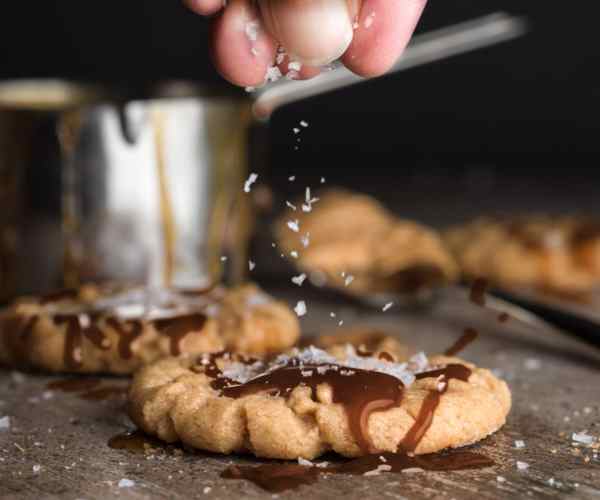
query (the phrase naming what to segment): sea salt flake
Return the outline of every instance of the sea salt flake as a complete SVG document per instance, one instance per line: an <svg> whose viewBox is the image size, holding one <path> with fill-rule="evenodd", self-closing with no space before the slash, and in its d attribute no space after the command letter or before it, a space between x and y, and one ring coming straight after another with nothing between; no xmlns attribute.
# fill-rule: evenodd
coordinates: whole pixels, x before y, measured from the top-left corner
<svg viewBox="0 0 600 500"><path fill-rule="evenodd" d="M294 134L296 134L300 133L300 129L295 127L293 129Z"/></svg>
<svg viewBox="0 0 600 500"><path fill-rule="evenodd" d="M498 483L502 483L506 482L506 479L502 476L497 476L496 479Z"/></svg>
<svg viewBox="0 0 600 500"><path fill-rule="evenodd" d="M309 125L307 121L303 120L301 122L300 120L300 125L305 128L307 128Z"/></svg>
<svg viewBox="0 0 600 500"><path fill-rule="evenodd" d="M525 442L522 440L515 440L514 445L515 448L518 449L522 449L526 447Z"/></svg>
<svg viewBox="0 0 600 500"><path fill-rule="evenodd" d="M227 256L221 256L220 258L221 262L226 262L228 260Z"/></svg>
<svg viewBox="0 0 600 500"><path fill-rule="evenodd" d="M297 207L295 205L288 201L286 201L286 205L294 211L298 210L297 209Z"/></svg>
<svg viewBox="0 0 600 500"><path fill-rule="evenodd" d="M291 176L287 179L291 182L294 182L296 178L295 176Z"/></svg>
<svg viewBox="0 0 600 500"><path fill-rule="evenodd" d="M211 492L212 490L213 489L209 486L205 486L203 490L203 494L205 494L205 495Z"/></svg>
<svg viewBox="0 0 600 500"><path fill-rule="evenodd" d="M119 488L128 488L133 487L135 486L135 482L132 480L126 478L122 478L124 479L119 480L118 485Z"/></svg>
<svg viewBox="0 0 600 500"><path fill-rule="evenodd" d="M299 457L298 460L298 464L302 466L309 467L313 467L314 465L314 463L312 461L304 459L305 458Z"/></svg>
<svg viewBox="0 0 600 500"><path fill-rule="evenodd" d="M9 416L5 416L0 418L0 431L6 430L10 429L11 424L11 420Z"/></svg>
<svg viewBox="0 0 600 500"><path fill-rule="evenodd" d="M300 240L304 248L307 248L310 244L310 233L306 233L306 235L302 236Z"/></svg>
<svg viewBox="0 0 600 500"><path fill-rule="evenodd" d="M375 12L371 12L366 18L364 22L364 25L366 29L369 29L372 25L373 24L376 13Z"/></svg>
<svg viewBox="0 0 600 500"><path fill-rule="evenodd" d="M267 83L271 82L275 82L279 80L283 76L280 69L276 66L270 66L267 70L265 77L265 80Z"/></svg>
<svg viewBox="0 0 600 500"><path fill-rule="evenodd" d="M34 474L38 474L41 470L41 465L37 464L35 465L33 465L32 469Z"/></svg>
<svg viewBox="0 0 600 500"><path fill-rule="evenodd" d="M572 435L572 440L576 443L582 444L588 446L594 444L595 440L597 439L593 436L588 434L584 431L583 431L579 433L574 432Z"/></svg>
<svg viewBox="0 0 600 500"><path fill-rule="evenodd" d="M291 278L291 281L298 286L302 286L304 282L307 278L307 275L303 273L303 274Z"/></svg>
<svg viewBox="0 0 600 500"><path fill-rule="evenodd" d="M293 258L298 259L299 255L297 251L291 251L290 254Z"/></svg>
<svg viewBox="0 0 600 500"><path fill-rule="evenodd" d="M407 468L402 470L402 473L409 474L413 473L417 473L424 472L424 469L417 467L413 467L411 468Z"/></svg>
<svg viewBox="0 0 600 500"><path fill-rule="evenodd" d="M392 470L392 467L389 465L383 464L381 465L380 465L375 469L364 473L363 475L366 476L375 476L379 475L383 472L388 472Z"/></svg>
<svg viewBox="0 0 600 500"><path fill-rule="evenodd" d="M287 224L288 228L294 232L298 233L300 231L299 224L299 220L294 220L292 221L288 221Z"/></svg>
<svg viewBox="0 0 600 500"><path fill-rule="evenodd" d="M249 270L252 271L256 268L256 263L251 260L250 259L248 263L249 267Z"/></svg>
<svg viewBox="0 0 600 500"><path fill-rule="evenodd" d="M249 178L245 181L244 188L244 192L249 193L250 193L251 189L251 187L258 179L258 174L254 173L250 173Z"/></svg>
<svg viewBox="0 0 600 500"><path fill-rule="evenodd" d="M529 468L529 464L527 462L517 461L516 464L518 470L523 471L527 470Z"/></svg>
<svg viewBox="0 0 600 500"><path fill-rule="evenodd" d="M305 301L299 301L295 307L294 310L298 317L301 317L307 314L307 309Z"/></svg>
<svg viewBox="0 0 600 500"><path fill-rule="evenodd" d="M355 279L354 276L350 275L347 275L345 279L344 283L346 287L350 285L354 280Z"/></svg>
<svg viewBox="0 0 600 500"><path fill-rule="evenodd" d="M383 312L387 312L390 308L392 308L394 304L393 302L388 302L390 303L385 304L382 309Z"/></svg>
<svg viewBox="0 0 600 500"><path fill-rule="evenodd" d="M325 177L322 177L320 181L321 184L325 184L326 182L326 181Z"/></svg>
<svg viewBox="0 0 600 500"><path fill-rule="evenodd" d="M260 24L257 20L253 20L246 23L245 28L245 33L248 39L252 42L257 41L260 30Z"/></svg>
<svg viewBox="0 0 600 500"><path fill-rule="evenodd" d="M301 375L304 377L311 377L313 373L313 371L311 370L307 370L305 371L301 371Z"/></svg>

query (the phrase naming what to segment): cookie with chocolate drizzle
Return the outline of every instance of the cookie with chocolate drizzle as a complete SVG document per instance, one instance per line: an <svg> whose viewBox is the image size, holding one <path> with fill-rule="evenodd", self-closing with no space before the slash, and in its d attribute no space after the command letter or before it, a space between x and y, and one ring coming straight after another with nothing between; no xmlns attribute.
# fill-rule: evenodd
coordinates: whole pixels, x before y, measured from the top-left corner
<svg viewBox="0 0 600 500"><path fill-rule="evenodd" d="M445 234L444 239L456 257L466 278L484 277L496 285L507 287L528 287L560 294L564 297L578 298L600 285L600 221L582 217L554 217L538 215L508 219L480 218L464 225L449 229Z"/></svg>
<svg viewBox="0 0 600 500"><path fill-rule="evenodd" d="M299 327L296 315L284 304L276 301L253 285L246 285L229 290L219 287L203 290L162 290L153 292L145 289L120 290L87 286L77 290L63 290L44 297L23 298L0 312L0 363L21 369L30 368L53 372L129 374L145 364L166 356L195 355L227 349L233 352L264 354L279 352L295 344L299 336Z"/></svg>
<svg viewBox="0 0 600 500"><path fill-rule="evenodd" d="M248 452L260 457L283 459L313 459L330 450L350 458L384 452L421 455L471 444L498 430L504 424L511 405L511 396L506 384L490 372L454 357L444 355L428 358L420 352L402 363L389 353L370 355L348 344L341 354L338 349L335 355L312 346L281 355L267 362L224 352L201 356L196 359L166 359L145 367L135 375L129 394L129 415L142 430L167 442L181 441L191 447L224 454Z"/></svg>

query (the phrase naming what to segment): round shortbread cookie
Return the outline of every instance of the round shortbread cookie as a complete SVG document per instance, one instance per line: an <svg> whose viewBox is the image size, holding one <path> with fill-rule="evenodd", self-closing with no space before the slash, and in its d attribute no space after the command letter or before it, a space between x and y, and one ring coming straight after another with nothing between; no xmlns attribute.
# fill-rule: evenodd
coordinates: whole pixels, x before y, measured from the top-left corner
<svg viewBox="0 0 600 500"><path fill-rule="evenodd" d="M259 457L283 459L313 459L330 450L350 458L380 452L425 454L472 444L495 432L504 424L511 405L511 398L508 386L489 371L452 357L436 356L429 359L421 352L404 363L396 362L388 353L379 356L360 354L348 343L343 354L336 350L336 356L314 347L294 351L268 362L242 358L224 353L191 359L165 359L141 369L135 376L129 394L129 415L142 430L167 442L180 441L191 447L224 454L249 452Z"/></svg>
<svg viewBox="0 0 600 500"><path fill-rule="evenodd" d="M203 291L162 290L153 292L143 289L114 290L89 286L76 290L69 290L44 297L23 298L0 312L0 363L19 368L31 368L55 372L129 374L145 364L166 356L196 355L225 349L252 354L267 354L281 351L295 344L299 336L299 326L296 316L286 305L275 300L253 285L246 285L228 290L219 287Z"/></svg>
<svg viewBox="0 0 600 500"><path fill-rule="evenodd" d="M295 262L300 269L308 273L321 273L329 286L342 289L347 293L362 295L377 292L394 292L411 293L455 280L458 275L456 263L435 231L417 223L397 218L371 197L342 190L332 190L324 193L314 204L298 204L297 211L279 219L275 229L281 247L285 252L298 251L298 258Z"/></svg>
<svg viewBox="0 0 600 500"><path fill-rule="evenodd" d="M464 275L470 278L487 278L495 284L508 287L532 287L566 293L579 293L589 291L600 283L600 222L572 217L555 217L531 216L509 220L481 218L470 223L447 230L445 240L457 259Z"/></svg>

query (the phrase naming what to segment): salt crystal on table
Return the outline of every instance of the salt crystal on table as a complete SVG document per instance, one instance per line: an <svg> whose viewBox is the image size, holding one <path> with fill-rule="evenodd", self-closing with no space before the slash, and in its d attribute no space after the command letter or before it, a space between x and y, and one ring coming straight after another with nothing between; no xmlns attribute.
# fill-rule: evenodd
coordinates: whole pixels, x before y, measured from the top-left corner
<svg viewBox="0 0 600 500"><path fill-rule="evenodd" d="M303 301L299 301L294 309L295 313L300 317L306 315L307 311L306 303Z"/></svg>
<svg viewBox="0 0 600 500"><path fill-rule="evenodd" d="M258 179L258 174L254 173L250 173L249 178L245 181L244 188L244 192L249 193L250 193L251 189L251 187Z"/></svg>
<svg viewBox="0 0 600 500"><path fill-rule="evenodd" d="M34 474L38 474L40 472L41 468L41 466L36 464L37 465L33 465L32 469Z"/></svg>
<svg viewBox="0 0 600 500"><path fill-rule="evenodd" d="M573 433L572 436L572 441L573 441L577 443L586 445L590 445L594 444L595 440L596 440L595 437L588 434L584 431L583 432L577 433Z"/></svg>
<svg viewBox="0 0 600 500"><path fill-rule="evenodd" d="M302 285L307 278L307 275L303 273L304 274L294 277L291 278L291 281L298 286L302 286Z"/></svg>
<svg viewBox="0 0 600 500"><path fill-rule="evenodd" d="M323 176L320 181L322 183L320 184L325 184L326 180Z"/></svg>
<svg viewBox="0 0 600 500"><path fill-rule="evenodd" d="M519 449L523 449L526 446L524 441L522 440L516 440L514 443L515 448Z"/></svg>
<svg viewBox="0 0 600 500"><path fill-rule="evenodd" d="M529 468L529 464L525 462L519 461L517 461L516 464L518 470L523 471L527 470Z"/></svg>
<svg viewBox="0 0 600 500"><path fill-rule="evenodd" d="M382 311L385 312L387 311L394 305L393 302L389 302L383 306Z"/></svg>
<svg viewBox="0 0 600 500"><path fill-rule="evenodd" d="M118 487L121 488L128 488L133 487L135 486L135 482L129 479L125 478L122 478L118 483Z"/></svg>
<svg viewBox="0 0 600 500"><path fill-rule="evenodd" d="M506 482L506 479L502 476L497 476L496 480L497 480L498 483L502 483Z"/></svg>
<svg viewBox="0 0 600 500"><path fill-rule="evenodd" d="M301 457L299 457L298 460L298 464L302 466L308 467L312 467L314 466L313 462L312 462Z"/></svg>
<svg viewBox="0 0 600 500"><path fill-rule="evenodd" d="M258 21L254 20L246 23L245 28L245 33L248 39L248 40L253 41L251 42L257 41L259 32L260 30L260 25Z"/></svg>
<svg viewBox="0 0 600 500"><path fill-rule="evenodd" d="M206 494L210 493L212 490L212 488L208 486L203 489L203 493Z"/></svg>
<svg viewBox="0 0 600 500"><path fill-rule="evenodd" d="M300 131L300 129L295 127L293 129L294 134L298 134Z"/></svg>
<svg viewBox="0 0 600 500"><path fill-rule="evenodd" d="M526 358L524 365L526 369L531 371L538 370L541 368L541 361L537 359L533 358L528 358L527 360Z"/></svg>
<svg viewBox="0 0 600 500"><path fill-rule="evenodd" d="M301 122L300 120L300 125L305 128L307 128L309 126L308 122L307 122L303 120Z"/></svg>
<svg viewBox="0 0 600 500"><path fill-rule="evenodd" d="M286 205L294 211L298 210L297 209L297 207L295 205L288 201L286 201Z"/></svg>
<svg viewBox="0 0 600 500"><path fill-rule="evenodd" d="M288 228L292 230L294 232L299 232L299 221L297 220L293 220L295 221L288 221L287 224Z"/></svg>
<svg viewBox="0 0 600 500"><path fill-rule="evenodd" d="M256 263L250 260L249 259L248 265L249 263L249 270L252 271L255 269L256 265Z"/></svg>
<svg viewBox="0 0 600 500"><path fill-rule="evenodd" d="M0 418L0 431L10 429L11 421L10 423L10 418L9 416L5 416Z"/></svg>
<svg viewBox="0 0 600 500"><path fill-rule="evenodd" d="M291 176L287 179L291 182L295 181L296 177L295 176Z"/></svg>

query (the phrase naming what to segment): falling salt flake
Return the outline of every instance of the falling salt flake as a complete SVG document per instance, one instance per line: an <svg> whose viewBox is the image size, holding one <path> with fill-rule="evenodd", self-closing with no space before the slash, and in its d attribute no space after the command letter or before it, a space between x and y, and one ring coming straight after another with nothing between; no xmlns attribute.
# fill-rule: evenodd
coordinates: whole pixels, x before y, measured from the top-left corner
<svg viewBox="0 0 600 500"><path fill-rule="evenodd" d="M212 490L212 488L208 486L205 486L203 490L203 494L205 494L205 495L211 492Z"/></svg>
<svg viewBox="0 0 600 500"><path fill-rule="evenodd" d="M299 255L297 251L291 251L290 254L293 258L298 259L299 257Z"/></svg>
<svg viewBox="0 0 600 500"><path fill-rule="evenodd" d="M293 130L294 134L296 134L300 133L300 129L295 127L291 130Z"/></svg>
<svg viewBox="0 0 600 500"><path fill-rule="evenodd" d="M298 317L301 317L307 314L307 307L305 302L303 301L299 301L295 307L294 310Z"/></svg>
<svg viewBox="0 0 600 500"><path fill-rule="evenodd" d="M226 262L228 260L227 256L221 256L220 260L222 261L220 262Z"/></svg>
<svg viewBox="0 0 600 500"><path fill-rule="evenodd" d="M350 275L349 275L345 277L345 281L344 282L346 287L350 285L354 280L355 279L354 276Z"/></svg>
<svg viewBox="0 0 600 500"><path fill-rule="evenodd" d="M257 41L260 30L260 25L258 21L257 20L254 20L247 22L245 26L245 33L248 39L252 42L253 42Z"/></svg>
<svg viewBox="0 0 600 500"><path fill-rule="evenodd" d="M297 209L297 207L295 205L288 201L286 201L286 206L290 208L294 211L298 210Z"/></svg>
<svg viewBox="0 0 600 500"><path fill-rule="evenodd" d="M309 126L308 122L307 122L303 120L301 122L300 120L300 125L305 128L307 128Z"/></svg>
<svg viewBox="0 0 600 500"><path fill-rule="evenodd" d="M332 312L330 312L330 316L331 318L335 318L336 317L336 313Z"/></svg>
<svg viewBox="0 0 600 500"><path fill-rule="evenodd" d="M502 476L497 476L496 479L498 483L502 483L506 482L506 479Z"/></svg>
<svg viewBox="0 0 600 500"><path fill-rule="evenodd" d="M292 221L288 221L287 224L288 228L297 233L300 231L299 224L299 220L296 220Z"/></svg>
<svg viewBox="0 0 600 500"><path fill-rule="evenodd" d="M249 178L245 181L244 188L244 192L249 193L250 193L251 189L251 187L258 179L258 174L254 173L250 173Z"/></svg>
<svg viewBox="0 0 600 500"><path fill-rule="evenodd" d="M288 69L291 70L299 72L302 68L302 63L298 61L291 61L288 65Z"/></svg>
<svg viewBox="0 0 600 500"><path fill-rule="evenodd" d="M383 312L387 312L390 308L392 308L394 304L393 302L388 302L390 303L385 304L382 309Z"/></svg>
<svg viewBox="0 0 600 500"><path fill-rule="evenodd" d="M529 469L529 465L527 462L517 461L516 464L518 470L520 471L524 471L528 469Z"/></svg>
<svg viewBox="0 0 600 500"><path fill-rule="evenodd" d="M300 241L304 248L307 248L310 244L310 233L306 233L306 235L302 236Z"/></svg>
<svg viewBox="0 0 600 500"><path fill-rule="evenodd" d="M252 271L256 268L256 263L250 260L249 260L248 264L249 266L249 270Z"/></svg>
<svg viewBox="0 0 600 500"><path fill-rule="evenodd" d="M38 474L41 470L41 465L37 464L35 465L33 465L32 469L34 474Z"/></svg>
<svg viewBox="0 0 600 500"><path fill-rule="evenodd" d="M541 362L539 359L533 358L529 358L525 360L524 365L525 369L532 371L539 370L541 367Z"/></svg>
<svg viewBox="0 0 600 500"><path fill-rule="evenodd" d="M388 472L392 470L392 468L390 465L382 464L383 465L379 465L376 469L369 471L366 472L362 475L367 476L375 476L379 475L383 472Z"/></svg>
<svg viewBox="0 0 600 500"><path fill-rule="evenodd" d="M302 286L305 280L307 279L307 275L303 273L303 274L291 278L291 280L294 284L298 286Z"/></svg>
<svg viewBox="0 0 600 500"><path fill-rule="evenodd" d="M135 482L132 480L126 478L122 478L118 483L118 487L121 488L130 488L135 486Z"/></svg>
<svg viewBox="0 0 600 500"><path fill-rule="evenodd" d="M596 440L595 437L588 434L584 431L583 432L577 433L573 433L572 435L572 439L575 443L582 444L588 446L594 444L595 440Z"/></svg>
<svg viewBox="0 0 600 500"><path fill-rule="evenodd" d="M344 322L345 321L341 320L338 322L338 326L343 326Z"/></svg>
<svg viewBox="0 0 600 500"><path fill-rule="evenodd" d="M291 182L294 182L296 178L295 176L291 176L287 179Z"/></svg>
<svg viewBox="0 0 600 500"><path fill-rule="evenodd" d="M514 443L514 447L517 449L522 449L526 447L525 442L522 440L516 440Z"/></svg>
<svg viewBox="0 0 600 500"><path fill-rule="evenodd" d="M11 421L10 423L10 418L9 416L5 416L1 418L0 419L0 431L6 430L10 429Z"/></svg>
<svg viewBox="0 0 600 500"><path fill-rule="evenodd" d="M256 87L250 86L246 87L245 86L245 91L248 93L252 93L256 91Z"/></svg>
<svg viewBox="0 0 600 500"><path fill-rule="evenodd" d="M592 412L592 408L590 407L584 407L583 409L583 413L587 415L591 414Z"/></svg>
<svg viewBox="0 0 600 500"><path fill-rule="evenodd" d="M322 177L320 181L321 184L325 184L326 182L326 181L325 177Z"/></svg>

